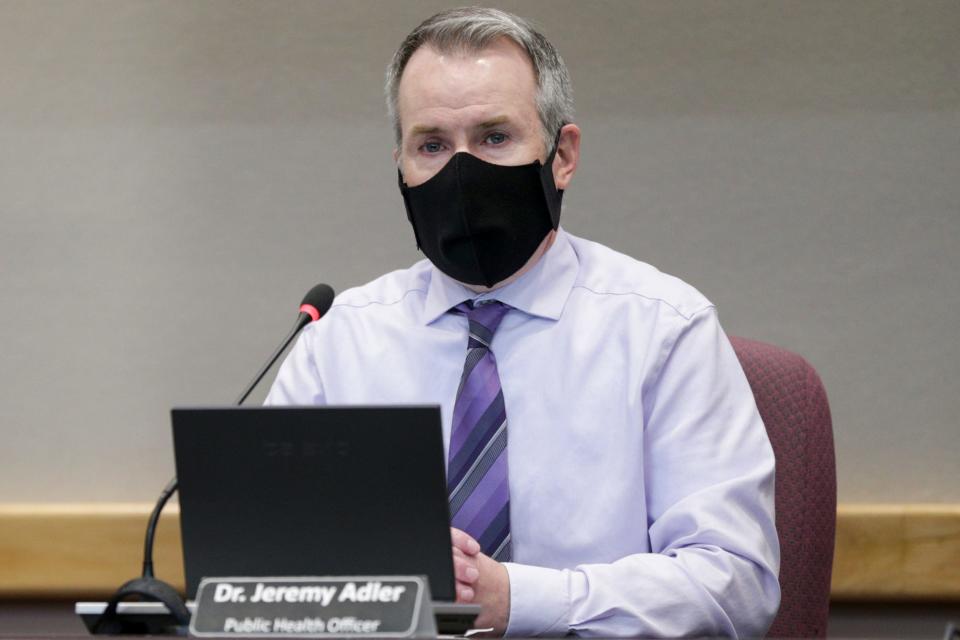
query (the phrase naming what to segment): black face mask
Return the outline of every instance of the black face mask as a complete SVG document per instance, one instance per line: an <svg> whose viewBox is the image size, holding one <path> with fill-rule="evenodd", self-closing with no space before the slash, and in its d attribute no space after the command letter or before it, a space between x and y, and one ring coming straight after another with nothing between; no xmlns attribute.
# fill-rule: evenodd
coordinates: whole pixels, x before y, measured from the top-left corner
<svg viewBox="0 0 960 640"><path fill-rule="evenodd" d="M562 191L555 188L552 167L556 145L544 165L537 161L527 165L505 166L488 163L466 152L457 152L436 175L421 185L408 188L399 174L399 183L418 246L436 267L452 278L465 284L492 286L516 273L531 257L549 231L558 227L561 208Z"/></svg>

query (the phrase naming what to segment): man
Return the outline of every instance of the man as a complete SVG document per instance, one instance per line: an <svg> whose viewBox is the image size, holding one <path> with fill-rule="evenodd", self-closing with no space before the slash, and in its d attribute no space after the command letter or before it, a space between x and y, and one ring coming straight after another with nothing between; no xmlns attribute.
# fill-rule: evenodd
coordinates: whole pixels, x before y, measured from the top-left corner
<svg viewBox="0 0 960 640"><path fill-rule="evenodd" d="M566 68L551 44L524 20L497 10L472 8L443 11L424 22L403 42L388 70L388 106L395 125L400 186L418 245L429 259L341 294L324 320L308 327L282 368L267 400L273 404L440 403L447 454L458 600L483 604L478 626L513 635L595 635L604 636L763 635L777 610L779 553L773 519L773 455L750 390L711 304L692 288L640 262L566 233L559 225L561 192L569 187L579 161L580 130L573 122L571 90Z"/></svg>

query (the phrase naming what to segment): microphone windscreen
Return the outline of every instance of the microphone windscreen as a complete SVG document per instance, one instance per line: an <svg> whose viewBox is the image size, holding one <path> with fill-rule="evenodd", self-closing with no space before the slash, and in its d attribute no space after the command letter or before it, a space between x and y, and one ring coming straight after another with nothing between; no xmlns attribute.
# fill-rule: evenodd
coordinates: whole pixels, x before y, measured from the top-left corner
<svg viewBox="0 0 960 640"><path fill-rule="evenodd" d="M321 283L316 285L307 292L302 301L301 306L301 311L305 305L311 307L317 311L317 319L325 314L332 305L335 295L334 291L329 285Z"/></svg>

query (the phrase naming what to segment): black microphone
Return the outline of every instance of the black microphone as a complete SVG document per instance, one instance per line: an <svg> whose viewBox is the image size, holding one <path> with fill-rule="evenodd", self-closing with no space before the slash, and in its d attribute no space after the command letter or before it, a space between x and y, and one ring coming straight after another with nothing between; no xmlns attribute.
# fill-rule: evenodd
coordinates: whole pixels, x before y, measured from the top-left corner
<svg viewBox="0 0 960 640"><path fill-rule="evenodd" d="M110 600L106 608L93 626L91 632L95 634L115 634L178 633L176 626L183 627L189 624L190 612L174 588L168 584L155 578L153 568L153 550L155 534L161 513L169 498L177 491L178 483L175 476L162 491L148 521L145 539L142 575L122 585ZM235 405L241 405L300 331L309 323L319 320L332 306L335 294L329 285L320 283L310 289L301 301L298 317L293 327L275 351L236 400ZM169 609L175 623L174 627L148 627L142 623L130 623L119 618L116 613L118 602L131 595L135 595L162 603Z"/></svg>

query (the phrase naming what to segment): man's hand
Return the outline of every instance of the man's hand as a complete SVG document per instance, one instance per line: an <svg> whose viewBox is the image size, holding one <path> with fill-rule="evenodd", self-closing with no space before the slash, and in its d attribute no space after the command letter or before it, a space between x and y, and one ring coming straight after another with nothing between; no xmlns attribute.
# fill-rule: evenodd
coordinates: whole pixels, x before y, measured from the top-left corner
<svg viewBox="0 0 960 640"><path fill-rule="evenodd" d="M457 602L481 604L482 610L475 623L476 628L494 628L494 635L500 636L504 634L509 619L510 601L510 591L509 578L506 568L500 563L481 553L479 544L469 535L458 529L451 528L457 596Z"/></svg>

